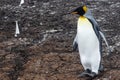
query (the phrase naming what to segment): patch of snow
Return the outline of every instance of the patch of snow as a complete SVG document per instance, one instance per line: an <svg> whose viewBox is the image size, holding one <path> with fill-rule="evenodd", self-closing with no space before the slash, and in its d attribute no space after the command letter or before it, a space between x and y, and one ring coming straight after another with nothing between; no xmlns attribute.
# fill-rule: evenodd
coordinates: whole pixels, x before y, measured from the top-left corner
<svg viewBox="0 0 120 80"><path fill-rule="evenodd" d="M106 29L108 30L104 29L105 30L101 30L106 32L109 31L115 31L112 29Z"/></svg>
<svg viewBox="0 0 120 80"><path fill-rule="evenodd" d="M101 22L99 21L103 21L100 19L96 19L96 21Z"/></svg>
<svg viewBox="0 0 120 80"><path fill-rule="evenodd" d="M43 25L42 21L41 23L40 21L40 25Z"/></svg>
<svg viewBox="0 0 120 80"><path fill-rule="evenodd" d="M115 7L119 8L120 6L120 2L119 2L115 4L112 4L110 7L114 8Z"/></svg>
<svg viewBox="0 0 120 80"><path fill-rule="evenodd" d="M46 30L46 33L54 33L60 31L62 31L62 29L58 30L52 29L48 30Z"/></svg>
<svg viewBox="0 0 120 80"><path fill-rule="evenodd" d="M112 12L113 16L115 13L116 12Z"/></svg>
<svg viewBox="0 0 120 80"><path fill-rule="evenodd" d="M56 11L52 11L52 12L49 13L53 15L57 13Z"/></svg>
<svg viewBox="0 0 120 80"><path fill-rule="evenodd" d="M45 2L47 3L43 3L43 8L48 8L50 4L49 2Z"/></svg>
<svg viewBox="0 0 120 80"><path fill-rule="evenodd" d="M46 33L53 33L59 31L57 30L52 29L50 30L46 30Z"/></svg>
<svg viewBox="0 0 120 80"><path fill-rule="evenodd" d="M24 0L21 0L20 4L19 5L20 7L23 3L24 5Z"/></svg>
<svg viewBox="0 0 120 80"><path fill-rule="evenodd" d="M37 6L33 5L32 8L33 6L33 8Z"/></svg>

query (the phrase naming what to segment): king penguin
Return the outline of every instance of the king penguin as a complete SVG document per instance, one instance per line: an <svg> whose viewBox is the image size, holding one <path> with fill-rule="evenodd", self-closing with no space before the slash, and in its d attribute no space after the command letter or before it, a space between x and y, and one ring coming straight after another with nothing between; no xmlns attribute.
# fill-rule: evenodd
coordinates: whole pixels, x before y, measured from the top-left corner
<svg viewBox="0 0 120 80"><path fill-rule="evenodd" d="M95 77L100 73L98 72L103 70L103 66L101 65L102 49L102 38L104 39L108 47L108 44L105 37L101 31L96 21L92 15L90 10L86 7L88 6L83 5L85 6L81 6L76 9L70 13L74 14L78 14L79 16L79 18L77 24L77 33L73 43L73 48L75 51L77 47L79 52L81 63L85 71L79 75L82 77L83 76Z"/></svg>

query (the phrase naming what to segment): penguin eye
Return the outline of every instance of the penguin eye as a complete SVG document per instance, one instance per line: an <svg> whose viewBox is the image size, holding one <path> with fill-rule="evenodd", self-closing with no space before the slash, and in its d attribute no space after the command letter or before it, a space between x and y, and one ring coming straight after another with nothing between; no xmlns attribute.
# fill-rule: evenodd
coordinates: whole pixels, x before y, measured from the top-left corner
<svg viewBox="0 0 120 80"><path fill-rule="evenodd" d="M86 13L87 11L87 6L83 6L83 9Z"/></svg>

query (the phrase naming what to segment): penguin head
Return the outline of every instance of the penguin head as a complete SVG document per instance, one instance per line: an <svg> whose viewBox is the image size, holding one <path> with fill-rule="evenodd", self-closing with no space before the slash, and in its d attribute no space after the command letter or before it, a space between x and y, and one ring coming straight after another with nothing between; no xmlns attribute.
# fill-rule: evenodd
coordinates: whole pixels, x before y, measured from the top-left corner
<svg viewBox="0 0 120 80"><path fill-rule="evenodd" d="M72 10L71 14L77 14L81 16L82 16L86 13L88 9L87 6L83 5L85 6L81 6L77 8L73 11Z"/></svg>

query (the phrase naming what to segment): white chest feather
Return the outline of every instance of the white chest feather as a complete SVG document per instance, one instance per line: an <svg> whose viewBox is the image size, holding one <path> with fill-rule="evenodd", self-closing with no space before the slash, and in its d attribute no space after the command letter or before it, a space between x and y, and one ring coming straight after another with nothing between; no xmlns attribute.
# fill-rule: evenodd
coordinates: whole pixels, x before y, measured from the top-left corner
<svg viewBox="0 0 120 80"><path fill-rule="evenodd" d="M85 37L90 35L91 34L95 34L93 30L92 24L90 23L88 19L84 17L80 17L78 21L77 29L77 33L82 37L82 35Z"/></svg>
<svg viewBox="0 0 120 80"><path fill-rule="evenodd" d="M92 25L88 19L84 17L80 17L78 21L77 30L77 41L80 51L84 52L83 53L87 51L88 52L90 52L94 50L95 49L97 48L95 47L99 47L99 42L97 37L93 29Z"/></svg>
<svg viewBox="0 0 120 80"><path fill-rule="evenodd" d="M101 57L100 56L100 50L99 41L95 33L92 25L87 18L83 17L80 17L78 21L77 30L77 40L79 52L80 56L81 62L85 70L88 69L92 70L93 73L94 71L97 75L98 71Z"/></svg>

